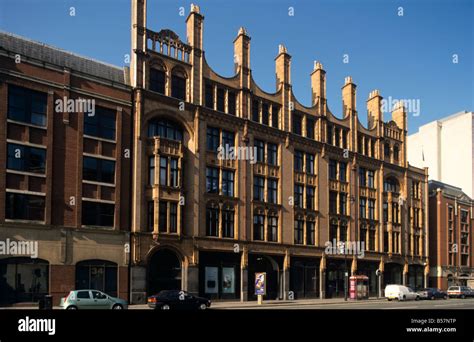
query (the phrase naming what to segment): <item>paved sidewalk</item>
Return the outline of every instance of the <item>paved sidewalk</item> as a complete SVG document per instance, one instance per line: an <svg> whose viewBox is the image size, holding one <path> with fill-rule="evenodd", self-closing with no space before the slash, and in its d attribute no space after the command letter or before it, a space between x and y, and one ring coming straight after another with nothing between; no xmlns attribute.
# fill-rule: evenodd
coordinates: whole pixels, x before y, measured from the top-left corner
<svg viewBox="0 0 474 342"><path fill-rule="evenodd" d="M342 304L346 303L348 305L354 304L356 305L370 302L372 303L383 302L387 299L373 297L366 300L361 300L357 301L348 299L345 303L344 298L318 299L283 300L265 300L261 306L255 300L253 301L241 302L237 300L222 300L212 301L211 309L238 309L253 308L257 307L261 308L266 306L270 307L287 306L302 306L321 305ZM129 309L148 309L147 304L136 304L134 305L129 305Z"/></svg>
<svg viewBox="0 0 474 342"><path fill-rule="evenodd" d="M342 298L318 299L311 299L289 300L265 300L262 305L258 305L257 301L237 302L239 301L216 301L212 302L211 308L221 309L244 308L248 307L283 306L292 306L299 305L297 306L314 305L323 305L340 304L347 303L348 305L353 304L382 301L386 300L383 298L372 297L367 300L352 300L348 299L347 302Z"/></svg>

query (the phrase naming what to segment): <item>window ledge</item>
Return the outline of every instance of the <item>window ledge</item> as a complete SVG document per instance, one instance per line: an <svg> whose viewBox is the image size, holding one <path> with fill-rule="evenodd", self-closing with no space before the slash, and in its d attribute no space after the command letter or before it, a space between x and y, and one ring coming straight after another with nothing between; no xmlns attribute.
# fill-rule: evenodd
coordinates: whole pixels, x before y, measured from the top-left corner
<svg viewBox="0 0 474 342"><path fill-rule="evenodd" d="M6 188L5 191L6 192L18 194L28 195L41 196L46 196L46 193L42 192L37 192L28 190L14 189L10 188Z"/></svg>
<svg viewBox="0 0 474 342"><path fill-rule="evenodd" d="M29 123L15 120L9 119L7 119L7 123L9 123L21 125L44 130L47 130L47 126L42 126Z"/></svg>
<svg viewBox="0 0 474 342"><path fill-rule="evenodd" d="M93 158L105 160L117 162L117 158L115 157L111 157L103 155L97 154L93 154L85 152L83 152L83 156L87 157L91 157Z"/></svg>
<svg viewBox="0 0 474 342"><path fill-rule="evenodd" d="M42 178L46 178L46 174L44 173L36 173L24 171L15 170L11 169L6 169L6 171L7 173L16 174L22 175L31 176Z"/></svg>
<svg viewBox="0 0 474 342"><path fill-rule="evenodd" d="M110 139L98 137L84 134L83 137L83 138L87 138L89 139L101 141L111 143L117 143L117 140L115 139Z"/></svg>
<svg viewBox="0 0 474 342"><path fill-rule="evenodd" d="M86 180L83 179L83 184L87 184L103 186L111 187L115 187L117 185L114 183L109 183L101 182Z"/></svg>
<svg viewBox="0 0 474 342"><path fill-rule="evenodd" d="M281 245L281 242L277 241L273 241L259 240L252 240L252 241L265 243L273 245Z"/></svg>

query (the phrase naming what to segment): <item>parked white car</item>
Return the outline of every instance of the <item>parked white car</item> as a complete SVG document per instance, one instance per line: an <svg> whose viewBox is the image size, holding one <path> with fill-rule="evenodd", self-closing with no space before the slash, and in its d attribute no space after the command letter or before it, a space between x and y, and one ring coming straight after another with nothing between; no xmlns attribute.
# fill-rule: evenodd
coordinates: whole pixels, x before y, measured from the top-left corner
<svg viewBox="0 0 474 342"><path fill-rule="evenodd" d="M402 285L387 285L385 289L385 297L390 301L393 299L401 301L410 300L419 300L421 296L412 289L406 286Z"/></svg>

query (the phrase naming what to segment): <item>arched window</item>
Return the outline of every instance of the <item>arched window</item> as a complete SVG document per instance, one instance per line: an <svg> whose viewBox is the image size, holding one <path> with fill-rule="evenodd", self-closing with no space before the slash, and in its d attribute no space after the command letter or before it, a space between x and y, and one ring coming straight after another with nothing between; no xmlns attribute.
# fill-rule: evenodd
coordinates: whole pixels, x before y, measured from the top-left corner
<svg viewBox="0 0 474 342"><path fill-rule="evenodd" d="M178 69L174 69L172 73L171 86L171 96L178 99L185 100L186 98L186 75L183 71Z"/></svg>
<svg viewBox="0 0 474 342"><path fill-rule="evenodd" d="M183 136L183 132L181 127L176 123L166 119L160 118L158 119L153 119L149 121L148 126L148 137L153 137L157 136L169 139L178 141L182 141Z"/></svg>
<svg viewBox="0 0 474 342"><path fill-rule="evenodd" d="M212 202L207 203L206 212L206 236L215 236L215 237L219 236L219 207L216 203Z"/></svg>
<svg viewBox="0 0 474 342"><path fill-rule="evenodd" d="M234 225L235 213L234 206L231 204L227 204L223 206L222 215L222 227L223 231L222 233L223 237L228 238L233 238L234 236Z"/></svg>
<svg viewBox="0 0 474 342"><path fill-rule="evenodd" d="M370 250L374 251L375 249L376 233L376 229L375 225L371 224L369 227L369 238L368 245L366 242L366 247L365 245L366 250Z"/></svg>
<svg viewBox="0 0 474 342"><path fill-rule="evenodd" d="M299 214L295 216L294 229L294 244L303 244L304 242L304 225L305 221L304 220L304 216L300 214Z"/></svg>
<svg viewBox="0 0 474 342"><path fill-rule="evenodd" d="M398 145L394 145L393 149L394 159L394 160L398 161L399 159L399 147Z"/></svg>
<svg viewBox="0 0 474 342"><path fill-rule="evenodd" d="M253 240L259 241L263 241L265 238L265 232L264 234L265 229L264 225L265 217L265 213L263 209L264 208L258 208L254 210L253 223Z"/></svg>
<svg viewBox="0 0 474 342"><path fill-rule="evenodd" d="M268 227L267 236L268 241L275 242L279 241L278 240L278 213L272 210L268 212L267 224L267 229Z"/></svg>
<svg viewBox="0 0 474 342"><path fill-rule="evenodd" d="M390 147L389 143L385 143L384 146L384 156L385 158L389 158L390 156Z"/></svg>
<svg viewBox="0 0 474 342"><path fill-rule="evenodd" d="M150 70L149 79L149 89L153 91L157 92L161 94L165 94L166 80L166 73L165 69L162 65L158 64L157 65L153 65Z"/></svg>
<svg viewBox="0 0 474 342"><path fill-rule="evenodd" d="M306 244L309 245L315 245L316 241L315 226L315 218L312 216L308 216L306 222Z"/></svg>
<svg viewBox="0 0 474 342"><path fill-rule="evenodd" d="M367 226L365 222L361 222L359 229L360 229L360 240L361 244L364 243L364 246L367 247Z"/></svg>
<svg viewBox="0 0 474 342"><path fill-rule="evenodd" d="M389 177L385 179L384 184L384 191L387 192L393 192L398 193L399 191L400 186L398 180L393 177Z"/></svg>
<svg viewBox="0 0 474 342"><path fill-rule="evenodd" d="M13 257L0 260L0 304L9 304L23 302L35 302L49 293L49 262L38 258L34 259L29 257Z"/></svg>
<svg viewBox="0 0 474 342"><path fill-rule="evenodd" d="M343 220L340 223L340 236L339 241L346 242L348 239L348 225L347 221Z"/></svg>
<svg viewBox="0 0 474 342"><path fill-rule="evenodd" d="M329 235L329 239L331 243L336 242L338 238L338 222L336 219L332 219L330 220Z"/></svg>

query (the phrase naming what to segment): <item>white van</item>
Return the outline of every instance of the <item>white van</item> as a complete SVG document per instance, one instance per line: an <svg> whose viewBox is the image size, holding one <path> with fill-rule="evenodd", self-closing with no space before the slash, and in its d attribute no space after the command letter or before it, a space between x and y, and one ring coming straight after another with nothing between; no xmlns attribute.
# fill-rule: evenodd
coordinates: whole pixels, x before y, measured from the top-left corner
<svg viewBox="0 0 474 342"><path fill-rule="evenodd" d="M418 300L420 299L420 295L418 293L414 292L414 290L406 286L402 285L387 285L385 289L385 297L390 301L393 299L402 301L409 300Z"/></svg>

